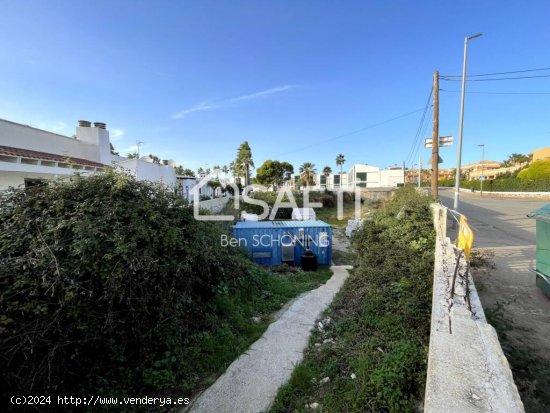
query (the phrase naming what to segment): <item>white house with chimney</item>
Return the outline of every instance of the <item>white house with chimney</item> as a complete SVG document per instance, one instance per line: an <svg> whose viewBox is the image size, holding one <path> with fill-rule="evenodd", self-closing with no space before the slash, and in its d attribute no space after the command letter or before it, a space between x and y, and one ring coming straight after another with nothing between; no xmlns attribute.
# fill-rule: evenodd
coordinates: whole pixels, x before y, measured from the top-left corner
<svg viewBox="0 0 550 413"><path fill-rule="evenodd" d="M152 159L145 157L138 159L131 159L111 154L109 133L104 122L98 122L80 121L76 129L76 134L72 137L62 135L6 120L0 119L0 190L14 187L31 186L45 180L54 180L72 176L76 174L85 175L96 173L106 167L119 166L135 176L139 180L158 182L175 187L177 181L173 161L168 161L166 165L155 164Z"/></svg>

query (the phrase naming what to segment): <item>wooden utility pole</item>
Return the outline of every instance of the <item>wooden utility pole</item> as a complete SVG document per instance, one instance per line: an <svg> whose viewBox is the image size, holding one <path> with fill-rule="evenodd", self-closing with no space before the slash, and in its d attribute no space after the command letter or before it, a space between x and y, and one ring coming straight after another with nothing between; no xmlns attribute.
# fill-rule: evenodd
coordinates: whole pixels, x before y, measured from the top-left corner
<svg viewBox="0 0 550 413"><path fill-rule="evenodd" d="M421 188L422 182L422 157L419 157L419 167L418 184L418 188Z"/></svg>
<svg viewBox="0 0 550 413"><path fill-rule="evenodd" d="M435 201L438 197L438 174L439 152L439 72L436 70L433 77L433 122L432 145L432 164L431 187L432 197Z"/></svg>

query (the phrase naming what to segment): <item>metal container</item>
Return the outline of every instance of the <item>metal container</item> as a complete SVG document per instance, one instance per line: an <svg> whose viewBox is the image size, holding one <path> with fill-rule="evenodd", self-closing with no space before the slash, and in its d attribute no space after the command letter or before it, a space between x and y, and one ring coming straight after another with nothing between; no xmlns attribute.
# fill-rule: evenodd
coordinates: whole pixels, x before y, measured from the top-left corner
<svg viewBox="0 0 550 413"><path fill-rule="evenodd" d="M300 265L300 261L309 243L309 248L317 258L317 264L322 265L330 265L332 260L332 229L329 224L322 221L279 221L237 222L233 227L234 244L238 244L249 252L252 259L258 264L274 266L279 265L284 262L294 265Z"/></svg>
<svg viewBox="0 0 550 413"><path fill-rule="evenodd" d="M550 297L550 204L545 206L532 212L529 216L536 219L536 284L546 295Z"/></svg>

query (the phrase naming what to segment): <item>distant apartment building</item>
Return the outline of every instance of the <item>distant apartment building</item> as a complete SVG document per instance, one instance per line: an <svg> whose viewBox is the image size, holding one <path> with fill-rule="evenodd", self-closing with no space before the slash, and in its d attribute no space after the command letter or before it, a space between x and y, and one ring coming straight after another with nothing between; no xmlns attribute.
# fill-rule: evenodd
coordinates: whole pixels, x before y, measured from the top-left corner
<svg viewBox="0 0 550 413"><path fill-rule="evenodd" d="M0 119L0 190L10 187L28 187L47 180L54 180L66 178L77 174L85 176L96 173L104 168L116 166L121 168L134 175L137 179L158 182L168 185L173 185L177 183L173 165L162 165L154 164L150 158L131 159L111 154L109 133L104 122L96 122L80 121L76 129L76 134L72 137L61 135L10 121Z"/></svg>
<svg viewBox="0 0 550 413"><path fill-rule="evenodd" d="M550 147L546 147L536 150L535 149L532 153L532 161L543 160L550 159Z"/></svg>
<svg viewBox="0 0 550 413"><path fill-rule="evenodd" d="M369 188L394 187L404 183L404 170L399 167L385 169L381 169L377 166L365 164L353 164L349 170L341 175L338 173L332 173L328 175L320 174L316 174L314 178L314 187L317 189L335 189L340 188L353 190L355 188ZM300 176L294 176L294 186L299 186Z"/></svg>
<svg viewBox="0 0 550 413"><path fill-rule="evenodd" d="M501 174L502 165L499 161L484 160L482 161L476 162L468 164L461 168L461 172L466 175L468 180L479 180L481 176L485 176L487 180L494 179L500 172Z"/></svg>

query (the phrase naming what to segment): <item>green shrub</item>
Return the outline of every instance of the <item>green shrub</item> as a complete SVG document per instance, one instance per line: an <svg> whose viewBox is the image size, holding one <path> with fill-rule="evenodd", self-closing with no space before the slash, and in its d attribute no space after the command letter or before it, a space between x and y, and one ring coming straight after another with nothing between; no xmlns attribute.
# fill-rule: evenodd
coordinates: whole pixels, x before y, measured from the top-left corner
<svg viewBox="0 0 550 413"><path fill-rule="evenodd" d="M501 178L499 177L493 180L484 181L483 186L483 191L490 192L539 192L550 191L550 179L530 179L508 178ZM471 181L465 180L460 181L460 188L479 190L481 189L481 184L479 180L473 180ZM439 186L447 186L454 187L455 183L454 180L439 180Z"/></svg>
<svg viewBox="0 0 550 413"><path fill-rule="evenodd" d="M273 407L272 412L304 411L304 404L315 402L320 404L320 411L333 412L413 412L419 400L423 398L427 365L426 361L429 342L435 237L429 198L416 192L415 188L407 186L398 190L384 208L375 211L353 238L353 246L356 253L355 267L324 316L332 319L322 332L314 331L303 363L298 366L289 383L281 389ZM328 375L330 382L319 386L318 381ZM327 337L334 338L334 344L323 344Z"/></svg>
<svg viewBox="0 0 550 413"><path fill-rule="evenodd" d="M531 180L546 179L550 179L550 159L546 160L539 160L534 162L529 165L529 167L523 170L518 173L518 178L522 180L526 179Z"/></svg>
<svg viewBox="0 0 550 413"><path fill-rule="evenodd" d="M194 220L192 210L184 201L157 185L141 182L122 174L108 173L68 183L55 183L33 190L8 190L0 195L0 352L1 396L21 393L48 394L133 394L137 391L153 394L195 374L189 368L191 357L181 357L193 332L209 330L211 318L218 311L214 299L221 291L229 293L254 280L248 261L238 249L219 247L221 232L215 224Z"/></svg>

